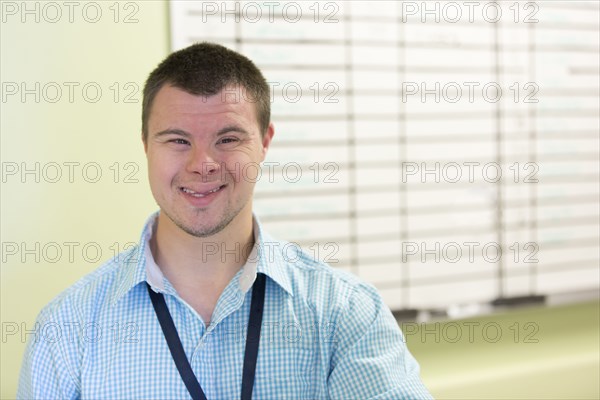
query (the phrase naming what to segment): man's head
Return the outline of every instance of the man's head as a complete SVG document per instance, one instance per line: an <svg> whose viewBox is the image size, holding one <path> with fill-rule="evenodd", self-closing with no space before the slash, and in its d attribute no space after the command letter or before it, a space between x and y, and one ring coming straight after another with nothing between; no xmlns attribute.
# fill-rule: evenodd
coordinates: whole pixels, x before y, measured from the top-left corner
<svg viewBox="0 0 600 400"><path fill-rule="evenodd" d="M274 127L269 121L269 97L266 83L259 70L246 58L221 46L209 44L197 44L171 55L152 72L144 91L144 125L143 140L148 163L148 172L151 191L160 208L159 227L172 232L183 232L196 237L210 237L229 227L235 231L251 226L253 189L260 173L260 163L264 160L274 133ZM242 87L248 93L242 94Z"/></svg>
<svg viewBox="0 0 600 400"><path fill-rule="evenodd" d="M144 87L142 110L142 137L145 144L148 137L148 122L154 100L160 89L166 85L170 85L194 95L212 96L227 88L237 88L235 94L253 102L256 109L257 119L262 136L266 133L270 120L270 108L269 87L263 75L253 62L246 57L221 45L203 42L195 44L171 54L159 64L157 68L151 72Z"/></svg>

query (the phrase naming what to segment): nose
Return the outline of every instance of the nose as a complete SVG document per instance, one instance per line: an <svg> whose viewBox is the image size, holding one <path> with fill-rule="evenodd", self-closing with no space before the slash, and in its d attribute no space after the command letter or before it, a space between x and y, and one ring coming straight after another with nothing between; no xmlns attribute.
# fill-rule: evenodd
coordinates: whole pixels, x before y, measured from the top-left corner
<svg viewBox="0 0 600 400"><path fill-rule="evenodd" d="M221 167L217 159L213 155L209 149L199 146L194 146L189 153L187 163L187 170L189 172L203 176L208 176L218 174Z"/></svg>

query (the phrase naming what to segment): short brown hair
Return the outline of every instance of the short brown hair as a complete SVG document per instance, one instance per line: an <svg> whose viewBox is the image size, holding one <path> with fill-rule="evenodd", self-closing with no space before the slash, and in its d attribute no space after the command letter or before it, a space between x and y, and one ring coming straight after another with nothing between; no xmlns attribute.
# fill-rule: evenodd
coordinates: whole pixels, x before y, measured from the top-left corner
<svg viewBox="0 0 600 400"><path fill-rule="evenodd" d="M242 88L245 92L244 98L251 99L256 105L257 119L262 136L264 135L270 122L270 108L269 87L262 73L250 59L236 52L225 47L214 43L203 42L194 44L171 54L160 63L150 74L146 81L143 92L142 113L142 138L146 143L148 135L148 122L150 112L155 96L166 83L192 94L209 96L217 94L226 87L233 86Z"/></svg>

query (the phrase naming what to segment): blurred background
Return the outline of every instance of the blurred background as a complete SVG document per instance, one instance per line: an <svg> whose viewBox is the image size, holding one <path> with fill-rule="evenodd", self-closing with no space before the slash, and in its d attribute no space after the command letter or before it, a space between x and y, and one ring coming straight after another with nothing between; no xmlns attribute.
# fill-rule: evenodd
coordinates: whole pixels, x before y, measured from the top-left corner
<svg viewBox="0 0 600 400"><path fill-rule="evenodd" d="M256 189L255 209L266 229L276 237L294 242L335 268L347 270L374 284L397 317L411 350L421 364L423 380L437 399L596 399L600 397L599 298L599 93L600 13L597 1L413 2L409 1L235 2L163 1L96 2L1 1L1 235L2 254L0 307L2 326L0 385L2 398L14 398L25 342L37 335L34 324L37 313L52 298L107 259L137 243L145 218L157 208L148 187L141 135L141 91L147 75L169 52L203 40L220 43L247 55L262 69L272 89L272 118L277 132Z"/></svg>

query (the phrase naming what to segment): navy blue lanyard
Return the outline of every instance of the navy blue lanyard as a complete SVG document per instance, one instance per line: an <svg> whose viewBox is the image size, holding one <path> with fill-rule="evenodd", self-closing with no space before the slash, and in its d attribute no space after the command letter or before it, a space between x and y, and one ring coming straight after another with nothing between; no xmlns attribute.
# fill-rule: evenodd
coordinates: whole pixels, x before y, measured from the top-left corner
<svg viewBox="0 0 600 400"><path fill-rule="evenodd" d="M155 311L172 356L181 377L193 400L207 400L205 395L188 361L179 336L162 294L154 292L148 283L147 288ZM258 272L253 288L243 368L241 392L241 400L251 400L259 346L264 303L265 287L265 275Z"/></svg>

